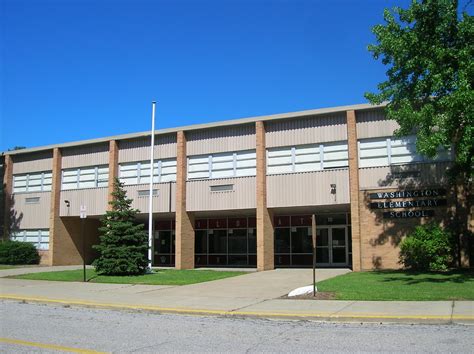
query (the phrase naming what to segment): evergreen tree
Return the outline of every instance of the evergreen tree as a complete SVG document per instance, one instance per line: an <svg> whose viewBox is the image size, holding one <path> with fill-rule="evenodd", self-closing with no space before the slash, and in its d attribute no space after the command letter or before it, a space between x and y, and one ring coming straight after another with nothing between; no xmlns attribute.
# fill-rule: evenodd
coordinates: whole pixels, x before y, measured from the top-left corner
<svg viewBox="0 0 474 354"><path fill-rule="evenodd" d="M132 199L128 198L121 182L116 178L114 182L114 188L112 194L113 200L108 203L113 207L101 219L102 226L99 229L100 235L100 244L93 247L99 252L99 256L93 263L98 274L110 275L136 275L145 273L148 263L147 255L148 245L148 238L144 228L144 224L135 224L135 218L139 210L131 208Z"/></svg>

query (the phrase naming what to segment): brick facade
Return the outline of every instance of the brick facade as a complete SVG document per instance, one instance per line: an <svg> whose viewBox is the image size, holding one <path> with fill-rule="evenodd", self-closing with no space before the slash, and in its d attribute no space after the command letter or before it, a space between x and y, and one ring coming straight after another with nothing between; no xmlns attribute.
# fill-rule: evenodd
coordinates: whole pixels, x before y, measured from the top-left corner
<svg viewBox="0 0 474 354"><path fill-rule="evenodd" d="M4 205L3 236L5 239L9 237L10 233L10 225L11 221L10 219L11 201L13 189L13 163L11 155L6 155L4 162L4 174L3 179L4 191L3 189L4 197Z"/></svg>
<svg viewBox="0 0 474 354"><path fill-rule="evenodd" d="M186 211L186 190L187 168L186 139L185 133L182 131L177 132L177 160L176 195L176 211L175 215L176 221L176 242L175 240L176 250L175 263L177 269L190 269L194 268L194 218L192 213Z"/></svg>
<svg viewBox="0 0 474 354"><path fill-rule="evenodd" d="M256 193L257 207L256 211L257 225L257 269L261 271L274 269L274 238L273 217L271 211L267 208L266 159L265 127L263 122L256 122L256 150L257 176Z"/></svg>
<svg viewBox="0 0 474 354"><path fill-rule="evenodd" d="M116 177L118 177L118 167L119 169L118 160L118 156L119 152L118 143L116 140L111 140L109 143L109 168L108 191L108 201L110 202L113 198L111 193L113 192L113 184ZM109 205L108 207L110 211L111 206Z"/></svg>

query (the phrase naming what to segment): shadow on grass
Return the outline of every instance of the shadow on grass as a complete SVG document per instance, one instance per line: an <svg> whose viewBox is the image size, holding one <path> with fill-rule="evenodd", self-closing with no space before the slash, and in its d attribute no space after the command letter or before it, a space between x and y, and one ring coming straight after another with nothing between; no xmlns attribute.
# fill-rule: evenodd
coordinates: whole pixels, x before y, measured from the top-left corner
<svg viewBox="0 0 474 354"><path fill-rule="evenodd" d="M399 270L401 271L378 271L378 274L385 275L381 282L403 282L408 285L426 283L461 283L474 282L474 270L455 270L444 272L430 272L408 271Z"/></svg>

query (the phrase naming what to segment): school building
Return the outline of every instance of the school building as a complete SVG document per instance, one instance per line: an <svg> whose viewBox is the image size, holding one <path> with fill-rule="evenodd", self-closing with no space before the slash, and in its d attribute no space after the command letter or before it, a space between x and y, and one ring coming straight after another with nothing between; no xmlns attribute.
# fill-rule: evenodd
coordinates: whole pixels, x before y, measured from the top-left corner
<svg viewBox="0 0 474 354"><path fill-rule="evenodd" d="M447 183L446 171L452 160L451 151L441 149L435 159L428 159L416 153L414 136L394 137L396 122L385 119L382 106L360 104L232 120L155 131L154 166L150 166L150 132L138 133L4 152L5 221L4 234L16 240L34 243L40 251L42 264L65 265L82 263L82 243L80 229L80 208L85 205L88 215L85 223L88 263L95 257L91 245L98 243L99 218L106 212L114 178L119 177L135 207L140 210L139 221L148 224L149 180L153 174L153 265L187 269L202 266L257 267L259 271L280 267L307 267L312 265L311 215L316 214L317 238L316 257L317 267L350 267L355 271L379 268L398 268L399 243L415 226L431 221L444 222L451 215L455 197ZM467 243L463 240L463 264L468 266Z"/></svg>

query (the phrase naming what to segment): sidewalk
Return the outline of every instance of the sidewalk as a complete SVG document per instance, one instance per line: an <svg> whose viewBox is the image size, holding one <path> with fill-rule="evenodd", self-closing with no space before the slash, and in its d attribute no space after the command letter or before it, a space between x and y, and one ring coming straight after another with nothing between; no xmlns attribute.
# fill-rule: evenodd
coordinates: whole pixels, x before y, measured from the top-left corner
<svg viewBox="0 0 474 354"><path fill-rule="evenodd" d="M311 281L311 269L279 269L274 271L260 272L252 272L246 275L202 283L183 286L164 286L63 282L37 281L0 278L0 299L108 308L151 311L171 313L232 316L253 316L257 317L335 321L433 323L474 323L474 301L343 301L321 300L292 300L279 298L298 286L308 285ZM317 271L317 279L321 280L348 272L344 269L325 269ZM14 270L0 270L0 277L11 275ZM23 273L28 272L26 268L21 268ZM58 266L50 270L60 270Z"/></svg>

